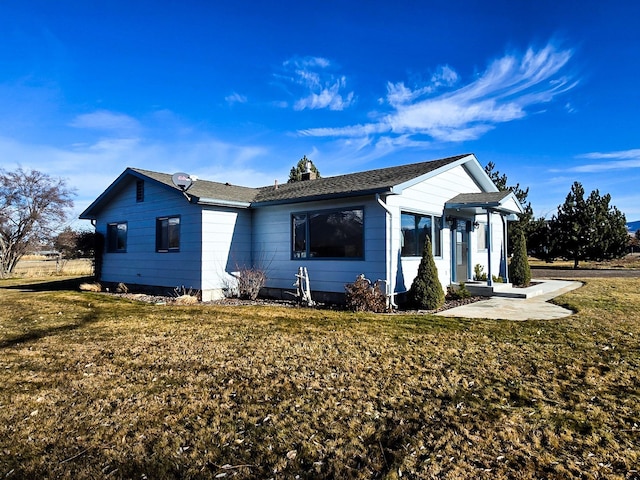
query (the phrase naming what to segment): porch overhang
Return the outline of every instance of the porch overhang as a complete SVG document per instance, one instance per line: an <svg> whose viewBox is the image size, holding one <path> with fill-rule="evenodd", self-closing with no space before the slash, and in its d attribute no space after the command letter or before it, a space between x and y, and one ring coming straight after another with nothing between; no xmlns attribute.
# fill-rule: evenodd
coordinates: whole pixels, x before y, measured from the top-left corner
<svg viewBox="0 0 640 480"><path fill-rule="evenodd" d="M501 191L498 192L463 193L458 195L445 203L445 215L464 216L468 217L478 215L485 214L489 212L499 213L508 220L517 220L517 215L525 212L512 191Z"/></svg>
<svg viewBox="0 0 640 480"><path fill-rule="evenodd" d="M517 215L525 212L512 191L500 191L498 192L489 192L467 193L460 194L446 202L444 210L446 217L462 218L464 219L475 218L481 215L486 215L487 225L491 225L491 217L495 214L499 215L502 220L503 246L501 256L504 260L500 262L504 269L504 279L508 284L507 245L507 221L512 220L517 220ZM492 288L493 284L492 262L493 240L492 227L487 229L487 285ZM452 252L452 273L454 270L454 264L456 252Z"/></svg>

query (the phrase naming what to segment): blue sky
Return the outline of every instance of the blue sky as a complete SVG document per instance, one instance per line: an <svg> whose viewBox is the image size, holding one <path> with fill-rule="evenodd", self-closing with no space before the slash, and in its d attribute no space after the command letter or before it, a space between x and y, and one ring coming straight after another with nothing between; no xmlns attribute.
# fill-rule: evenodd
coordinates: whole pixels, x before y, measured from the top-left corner
<svg viewBox="0 0 640 480"><path fill-rule="evenodd" d="M167 172L185 171L204 179L257 187L287 180L289 170L304 154L313 160L323 177L474 152L483 166L490 161L514 183L529 187L535 216L549 216L561 204L574 181L612 195L612 201L631 221L640 219L640 28L640 1L553 0L521 1L276 1L56 1L6 0L0 3L0 166L5 169L32 168L66 179L77 191L76 216L128 166Z"/></svg>

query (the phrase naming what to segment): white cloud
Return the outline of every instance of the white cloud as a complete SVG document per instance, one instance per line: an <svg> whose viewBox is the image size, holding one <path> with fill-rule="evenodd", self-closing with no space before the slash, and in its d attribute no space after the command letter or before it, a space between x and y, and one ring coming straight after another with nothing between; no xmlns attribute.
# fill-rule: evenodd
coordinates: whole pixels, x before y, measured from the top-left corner
<svg viewBox="0 0 640 480"><path fill-rule="evenodd" d="M450 88L459 83L460 77L450 66L443 66L436 70L428 84L409 89L403 82L387 83L386 102L391 109L388 113L379 115L377 121L371 124L333 128L307 129L298 133L314 136L350 136L376 133L390 136L403 135L426 135L435 140L456 142L475 139L502 123L524 118L530 108L551 101L557 96L573 88L577 83L568 76L561 73L571 58L572 50L558 50L550 44L540 50L530 49L520 56L508 55L493 61L477 79L459 88L435 95L437 89Z"/></svg>
<svg viewBox="0 0 640 480"><path fill-rule="evenodd" d="M71 121L69 125L76 128L98 130L125 133L138 133L140 129L140 125L138 121L129 115L102 110L99 110L94 112L85 114L78 115Z"/></svg>
<svg viewBox="0 0 640 480"><path fill-rule="evenodd" d="M605 160L602 162L585 164L567 169L569 171L585 173L594 173L625 169L640 168L640 149L629 149L631 150L608 152L595 152L579 155L576 157L592 160Z"/></svg>
<svg viewBox="0 0 640 480"><path fill-rule="evenodd" d="M135 167L169 173L177 171L187 171L204 179L231 183L247 186L261 186L273 183L273 169L261 173L251 167L255 160L270 157L266 147L253 145L241 146L200 134L198 139L193 136L182 140L166 139L157 140L145 139L101 138L93 142L63 146L28 144L0 136L0 158L11 158L13 163L3 165L4 169L11 170L19 166L40 171L52 176L66 179L68 186L77 190L74 213L75 218L127 167Z"/></svg>
<svg viewBox="0 0 640 480"><path fill-rule="evenodd" d="M309 109L327 109L337 111L341 111L352 105L355 100L355 95L353 91L347 91L347 80L344 75L340 76L331 71L332 63L323 57L295 57L282 63L286 74L277 76L288 82L293 90L298 90L294 94L299 98L293 102L293 108L298 111Z"/></svg>
<svg viewBox="0 0 640 480"><path fill-rule="evenodd" d="M247 97L236 92L233 93L225 97L225 100L228 104L232 105L238 103L244 104L248 101Z"/></svg>

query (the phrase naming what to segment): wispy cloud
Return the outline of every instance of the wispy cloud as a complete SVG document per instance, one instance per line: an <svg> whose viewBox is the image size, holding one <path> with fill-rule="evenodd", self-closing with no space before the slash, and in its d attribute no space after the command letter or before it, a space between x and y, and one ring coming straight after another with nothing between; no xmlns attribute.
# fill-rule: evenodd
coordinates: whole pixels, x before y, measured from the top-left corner
<svg viewBox="0 0 640 480"><path fill-rule="evenodd" d="M293 103L293 108L299 111L307 109L325 109L340 111L349 107L355 100L355 95L353 91L347 91L347 76L335 74L331 69L332 65L329 60L321 57L295 57L283 63L284 74L280 77L286 79L293 89L297 91L297 99Z"/></svg>
<svg viewBox="0 0 640 480"><path fill-rule="evenodd" d="M103 110L99 110L94 112L85 114L78 115L71 121L69 125L76 128L88 129L115 132L126 134L138 133L141 127L139 122L129 115Z"/></svg>
<svg viewBox="0 0 640 480"><path fill-rule="evenodd" d="M603 160L600 162L590 163L569 168L568 171L587 173L593 173L636 168L640 168L640 149L630 149L630 150L607 152L595 152L579 155L576 158L591 160Z"/></svg>
<svg viewBox="0 0 640 480"><path fill-rule="evenodd" d="M236 92L233 93L225 97L225 100L228 104L232 105L238 103L242 104L247 103L248 100L247 97Z"/></svg>
<svg viewBox="0 0 640 480"><path fill-rule="evenodd" d="M439 67L426 85L407 87L403 82L387 84L387 93L383 103L391 110L377 115L377 121L368 124L333 128L317 128L300 131L301 135L345 137L376 134L387 136L427 136L434 140L456 142L475 139L502 123L524 118L531 108L547 103L576 86L578 82L563 72L572 56L572 50L560 50L550 44L539 50L529 49L523 54L511 54L495 60L472 82L460 86L460 76L449 66Z"/></svg>

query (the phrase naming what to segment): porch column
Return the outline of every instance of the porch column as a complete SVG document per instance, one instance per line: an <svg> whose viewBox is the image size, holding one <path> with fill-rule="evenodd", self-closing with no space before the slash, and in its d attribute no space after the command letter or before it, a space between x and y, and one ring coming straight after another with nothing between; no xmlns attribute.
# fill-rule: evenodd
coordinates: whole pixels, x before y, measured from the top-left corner
<svg viewBox="0 0 640 480"><path fill-rule="evenodd" d="M492 262L491 254L492 250L492 242L493 240L491 220L491 210L487 208L487 252L488 260L487 267L488 265L487 282L488 287L493 285Z"/></svg>
<svg viewBox="0 0 640 480"><path fill-rule="evenodd" d="M504 247L503 252L503 256L505 264L504 265L504 282L509 284L509 274L508 270L509 266L508 257L508 221L504 215L501 215L502 222L503 226L503 233L504 239L503 243Z"/></svg>

